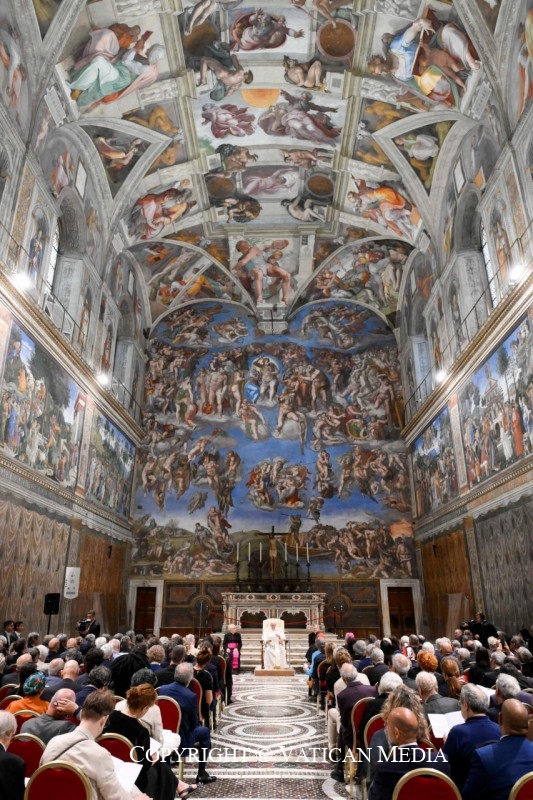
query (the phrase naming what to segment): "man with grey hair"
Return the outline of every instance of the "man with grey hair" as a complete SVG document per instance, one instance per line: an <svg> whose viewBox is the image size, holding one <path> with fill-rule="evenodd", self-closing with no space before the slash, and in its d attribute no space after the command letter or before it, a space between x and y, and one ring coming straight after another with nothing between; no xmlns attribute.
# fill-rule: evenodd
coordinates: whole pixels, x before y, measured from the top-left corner
<svg viewBox="0 0 533 800"><path fill-rule="evenodd" d="M342 765L346 749L354 746L353 736L351 716L353 708L357 702L367 697L376 698L377 694L376 688L365 685L358 680L358 672L353 664L348 663L341 666L340 671L341 676L347 687L337 695L337 706L339 711L340 723L341 756L336 767L331 773L331 777L340 783L344 782L344 778Z"/></svg>
<svg viewBox="0 0 533 800"><path fill-rule="evenodd" d="M68 708L63 707L66 700L68 703L75 702L75 694L73 690L64 688L58 690L53 696L45 713L38 717L33 718L24 723L21 730L21 733L34 735L43 741L45 745L55 736L61 734L68 733L76 728L76 724L65 718L69 716Z"/></svg>
<svg viewBox="0 0 533 800"><path fill-rule="evenodd" d="M499 722L499 714L504 701L508 699L517 699L521 702L531 704L531 695L521 691L519 681L514 677L507 674L500 674L495 683L495 693L491 696L489 706L488 715L492 721Z"/></svg>
<svg viewBox="0 0 533 800"><path fill-rule="evenodd" d="M387 671L381 678L377 687L378 693L377 697L366 703L361 721L357 733L357 746L363 746L363 736L366 725L371 718L376 715L381 714L383 706L389 695L397 686L402 685L402 680L399 675L391 671Z"/></svg>
<svg viewBox="0 0 533 800"><path fill-rule="evenodd" d="M458 700L448 697L442 697L438 692L438 684L434 673L422 671L417 674L416 681L417 688L423 703L423 707L425 715L432 714L443 714L460 710L460 705Z"/></svg>
<svg viewBox="0 0 533 800"><path fill-rule="evenodd" d="M198 748L198 772L195 782L206 783L213 783L217 778L207 773L206 766L211 748L210 728L199 725L196 694L188 687L194 672L192 663L182 661L175 668L174 682L159 687L157 691L160 696L170 697L178 703L182 711L179 731L182 749Z"/></svg>
<svg viewBox="0 0 533 800"><path fill-rule="evenodd" d="M465 721L464 725L456 725L450 730L444 746L443 751L449 761L452 779L461 792L465 782L470 768L472 754L477 746L498 740L500 736L500 730L498 725L490 720L487 715L489 704L488 697L482 689L473 684L466 684L461 688L460 698L461 714Z"/></svg>
<svg viewBox="0 0 533 800"><path fill-rule="evenodd" d="M186 652L184 644L179 644L172 647L170 662L168 666L157 670L156 677L157 680L156 687L158 687L172 683L175 679L176 666L185 660Z"/></svg>
<svg viewBox="0 0 533 800"><path fill-rule="evenodd" d="M401 653L395 653L392 657L391 662L391 666L390 668L392 672L400 676L401 679L405 686L414 690L412 691L417 691L417 688L415 680L409 677L408 674L411 668L411 662L408 657Z"/></svg>
<svg viewBox="0 0 533 800"><path fill-rule="evenodd" d="M371 654L372 665L364 670L364 671L368 678L371 686L376 686L379 682L383 675L389 671L388 667L384 662L384 653L382 649L378 647L374 647Z"/></svg>
<svg viewBox="0 0 533 800"><path fill-rule="evenodd" d="M17 725L14 715L7 711L0 710L0 797L12 800L23 800L25 789L25 764L22 758L7 751L12 739L16 732Z"/></svg>

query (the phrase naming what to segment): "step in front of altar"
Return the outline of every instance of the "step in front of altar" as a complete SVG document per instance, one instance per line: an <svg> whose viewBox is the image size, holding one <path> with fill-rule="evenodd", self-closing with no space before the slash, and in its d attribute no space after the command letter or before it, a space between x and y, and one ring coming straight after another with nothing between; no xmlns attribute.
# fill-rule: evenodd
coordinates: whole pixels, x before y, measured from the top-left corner
<svg viewBox="0 0 533 800"><path fill-rule="evenodd" d="M285 668L273 669L266 669L259 667L255 667L254 672L255 677L291 677L295 675L295 670L289 667Z"/></svg>

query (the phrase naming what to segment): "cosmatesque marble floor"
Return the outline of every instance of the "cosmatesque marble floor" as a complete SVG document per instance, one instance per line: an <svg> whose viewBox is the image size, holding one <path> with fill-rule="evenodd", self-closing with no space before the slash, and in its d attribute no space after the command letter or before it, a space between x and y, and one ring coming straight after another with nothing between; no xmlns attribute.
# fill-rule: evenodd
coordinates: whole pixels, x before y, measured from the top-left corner
<svg viewBox="0 0 533 800"><path fill-rule="evenodd" d="M216 731L212 733L212 756L208 768L209 773L217 776L216 783L200 786L194 794L194 798L224 798L228 800L320 800L324 798L342 800L348 797L347 788L330 777L332 766L327 759L327 738L324 712L317 714L316 702L309 699L306 679L302 674L287 678L255 677L251 672L234 676L233 702L223 710ZM193 763L185 765L185 780L192 781L195 774ZM358 787L356 797L360 797Z"/></svg>

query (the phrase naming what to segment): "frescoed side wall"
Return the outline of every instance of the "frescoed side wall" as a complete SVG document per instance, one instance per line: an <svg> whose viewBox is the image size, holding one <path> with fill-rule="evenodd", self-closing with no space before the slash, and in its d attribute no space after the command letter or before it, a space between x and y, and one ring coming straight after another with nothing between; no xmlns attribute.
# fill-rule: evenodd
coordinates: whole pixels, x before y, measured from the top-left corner
<svg viewBox="0 0 533 800"><path fill-rule="evenodd" d="M405 450L400 440L403 412L395 340L387 325L368 309L349 301L314 304L312 309L295 313L286 336L265 336L237 306L203 302L172 313L157 325L147 368L144 416L146 435L141 452L140 483L137 489L136 547L131 568L134 575L188 577L225 576L234 579L237 560L244 570L249 558L257 571L262 561L264 575L283 576L286 563L291 574L309 557L314 577L348 578L411 577L415 571ZM257 536L272 529L288 535L284 541ZM338 336L339 329L352 335Z"/></svg>
<svg viewBox="0 0 533 800"><path fill-rule="evenodd" d="M86 496L96 501L112 511L127 517L129 513L135 456L135 446L98 409L94 409L92 420L89 454L89 464L86 480Z"/></svg>

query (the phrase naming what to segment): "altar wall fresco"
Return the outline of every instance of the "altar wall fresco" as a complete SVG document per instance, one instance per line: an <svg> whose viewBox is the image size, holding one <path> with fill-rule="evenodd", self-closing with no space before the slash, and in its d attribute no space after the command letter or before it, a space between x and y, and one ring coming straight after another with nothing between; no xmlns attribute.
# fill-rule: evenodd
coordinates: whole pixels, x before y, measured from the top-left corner
<svg viewBox="0 0 533 800"><path fill-rule="evenodd" d="M256 566L261 558L266 575L272 566L276 575L283 575L285 560L294 571L297 558L302 571L308 552L313 576L347 578L410 577L415 571L405 450L400 438L403 415L395 339L388 325L369 309L348 300L317 303L293 315L287 335L273 336L256 329L241 307L220 302L201 302L168 314L158 325L149 349L144 416L146 435L141 448L135 522L136 547L132 559L132 575L187 577L235 576L237 557L244 571L249 557ZM266 536L272 528L288 537L272 542Z"/></svg>

